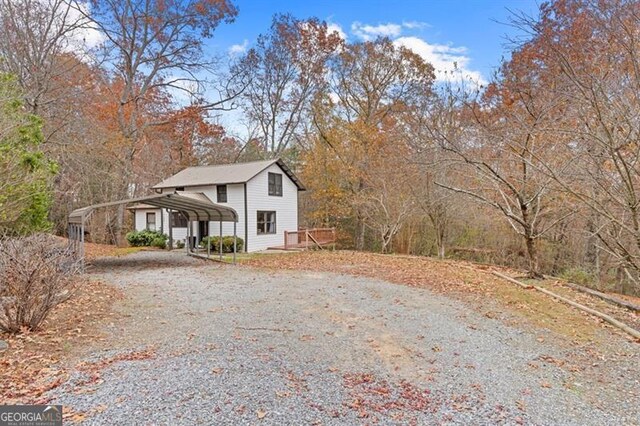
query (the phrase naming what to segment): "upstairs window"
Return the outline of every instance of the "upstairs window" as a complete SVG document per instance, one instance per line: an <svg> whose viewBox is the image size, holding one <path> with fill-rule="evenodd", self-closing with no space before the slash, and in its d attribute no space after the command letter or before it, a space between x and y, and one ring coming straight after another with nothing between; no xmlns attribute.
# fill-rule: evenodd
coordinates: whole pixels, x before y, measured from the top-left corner
<svg viewBox="0 0 640 426"><path fill-rule="evenodd" d="M172 212L171 215L171 224L172 228L185 228L188 226L187 223L187 219L182 213L178 212Z"/></svg>
<svg viewBox="0 0 640 426"><path fill-rule="evenodd" d="M257 234L276 234L276 211L257 211Z"/></svg>
<svg viewBox="0 0 640 426"><path fill-rule="evenodd" d="M156 231L156 213L154 212L147 212L146 215L146 229L152 231Z"/></svg>
<svg viewBox="0 0 640 426"><path fill-rule="evenodd" d="M282 188L282 174L274 173L268 173L268 194L271 196L282 196L283 193Z"/></svg>
<svg viewBox="0 0 640 426"><path fill-rule="evenodd" d="M217 202L220 203L226 203L227 201L227 185L218 185L216 186L217 192Z"/></svg>

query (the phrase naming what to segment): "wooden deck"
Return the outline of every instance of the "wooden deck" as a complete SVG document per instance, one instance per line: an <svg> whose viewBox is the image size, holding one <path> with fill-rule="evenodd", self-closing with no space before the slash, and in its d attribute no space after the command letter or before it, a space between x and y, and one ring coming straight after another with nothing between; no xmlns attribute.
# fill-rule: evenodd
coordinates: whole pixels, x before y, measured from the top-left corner
<svg viewBox="0 0 640 426"><path fill-rule="evenodd" d="M268 249L287 250L323 249L326 247L331 246L335 247L336 237L336 232L335 228L313 228L311 229L301 229L297 231L285 231L284 240L284 244L281 246L271 247Z"/></svg>

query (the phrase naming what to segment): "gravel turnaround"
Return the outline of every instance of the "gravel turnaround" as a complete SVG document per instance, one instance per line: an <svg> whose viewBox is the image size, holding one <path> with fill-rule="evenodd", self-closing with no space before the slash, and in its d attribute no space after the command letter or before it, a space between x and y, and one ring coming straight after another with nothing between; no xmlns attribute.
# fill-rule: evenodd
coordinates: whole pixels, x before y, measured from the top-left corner
<svg viewBox="0 0 640 426"><path fill-rule="evenodd" d="M121 286L127 297L118 306L122 319L107 326L108 342L87 349L85 365L102 365L98 370L78 368L67 382L51 392L52 402L86 414L85 423L110 425L239 424L289 425L312 424L454 424L629 425L640 424L640 399L630 389L639 387L637 345L620 339L620 350L630 361L614 380L627 380L622 389L581 375L564 360L572 349L550 343L554 340L541 338L541 330L527 331L507 326L503 320L485 317L460 303L424 290L353 276L324 273L265 271L186 258L182 253L142 252L122 258L107 258L96 263L91 276Z"/></svg>

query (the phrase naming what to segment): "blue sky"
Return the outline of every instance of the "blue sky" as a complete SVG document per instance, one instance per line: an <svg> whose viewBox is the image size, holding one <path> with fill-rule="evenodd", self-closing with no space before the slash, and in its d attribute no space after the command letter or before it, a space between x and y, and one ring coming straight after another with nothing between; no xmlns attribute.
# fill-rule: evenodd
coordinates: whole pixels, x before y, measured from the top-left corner
<svg viewBox="0 0 640 426"><path fill-rule="evenodd" d="M366 1L278 0L266 1L236 0L239 10L239 15L233 24L220 26L210 44L210 49L218 53L240 52L252 45L258 35L268 29L274 14L288 12L298 18L317 17L326 21L334 28L343 32L349 42L385 35L410 48L434 64L437 69L447 69L454 60L469 76L487 81L504 56L508 54L505 44L505 34L515 35L515 30L504 24L510 15L507 9L524 11L529 14L536 14L539 2L534 0L461 0L457 1L437 0L399 0L393 1L371 0Z"/></svg>

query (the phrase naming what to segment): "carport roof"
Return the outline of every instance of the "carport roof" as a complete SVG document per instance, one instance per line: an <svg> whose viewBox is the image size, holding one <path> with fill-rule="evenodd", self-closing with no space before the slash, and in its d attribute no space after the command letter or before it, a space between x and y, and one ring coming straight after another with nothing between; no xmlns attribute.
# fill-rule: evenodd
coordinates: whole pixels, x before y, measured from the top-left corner
<svg viewBox="0 0 640 426"><path fill-rule="evenodd" d="M181 212L186 215L189 221L205 220L229 222L237 222L237 212L232 208L213 203L207 196L202 193L184 193L173 193L147 196L92 205L74 210L69 216L68 223L75 224L82 224L91 214L97 208L107 207L133 203L143 203L152 206L170 209Z"/></svg>

